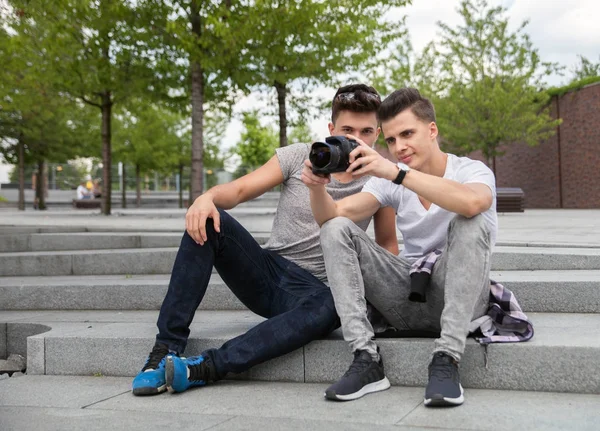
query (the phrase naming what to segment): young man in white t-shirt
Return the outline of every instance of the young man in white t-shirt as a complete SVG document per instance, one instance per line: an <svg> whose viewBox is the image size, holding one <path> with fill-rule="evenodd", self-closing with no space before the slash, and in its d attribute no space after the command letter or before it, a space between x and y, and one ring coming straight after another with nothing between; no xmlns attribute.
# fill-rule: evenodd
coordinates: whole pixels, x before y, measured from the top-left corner
<svg viewBox="0 0 600 431"><path fill-rule="evenodd" d="M495 206L495 178L490 169L481 162L442 152L437 141L438 132L433 105L415 89L405 88L393 92L380 106L378 116L386 142L390 151L400 163L394 163L384 158L368 146L362 145L351 153L349 170L355 177L372 176L360 193L335 202L325 192L324 186L330 179L312 174L309 161L304 162L303 181L310 189L311 203L316 221L321 225L321 240L328 277L345 339L349 342L354 354L354 361L348 372L325 392L328 399L351 400L389 387L377 346L373 340L374 330L367 316L366 299L400 332L440 334L436 340L425 397L425 406L461 405L464 399L457 367L464 350L470 322L486 313L489 300L489 277L491 250L496 238L497 222ZM371 215L385 205L397 209L397 227L404 239L404 248L398 257L382 248L356 227L355 222ZM433 258L435 262L424 303L411 301L411 266ZM422 273L417 271L413 286L423 287Z"/></svg>

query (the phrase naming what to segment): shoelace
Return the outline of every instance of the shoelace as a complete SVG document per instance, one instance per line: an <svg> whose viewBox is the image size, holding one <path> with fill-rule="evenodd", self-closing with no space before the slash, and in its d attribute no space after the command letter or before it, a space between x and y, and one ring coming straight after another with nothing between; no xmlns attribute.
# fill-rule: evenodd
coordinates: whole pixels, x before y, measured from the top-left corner
<svg viewBox="0 0 600 431"><path fill-rule="evenodd" d="M152 350L150 354L146 364L143 368L142 371L149 369L156 369L162 360L169 352L168 348L163 345L155 345Z"/></svg>
<svg viewBox="0 0 600 431"><path fill-rule="evenodd" d="M188 365L190 372L189 381L200 381L209 382L217 380L216 377L214 368L210 359L205 357L203 362L196 364L192 365Z"/></svg>

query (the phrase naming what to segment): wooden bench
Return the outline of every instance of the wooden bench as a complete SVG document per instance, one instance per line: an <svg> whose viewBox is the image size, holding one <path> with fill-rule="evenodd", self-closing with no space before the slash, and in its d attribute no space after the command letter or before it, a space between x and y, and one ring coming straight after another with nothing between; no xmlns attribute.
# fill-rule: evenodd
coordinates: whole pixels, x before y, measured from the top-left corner
<svg viewBox="0 0 600 431"><path fill-rule="evenodd" d="M525 196L523 190L520 188L497 188L497 213L506 212L524 212L524 206Z"/></svg>
<svg viewBox="0 0 600 431"><path fill-rule="evenodd" d="M72 205L74 208L85 209L92 209L101 208L101 199L73 199L72 201Z"/></svg>

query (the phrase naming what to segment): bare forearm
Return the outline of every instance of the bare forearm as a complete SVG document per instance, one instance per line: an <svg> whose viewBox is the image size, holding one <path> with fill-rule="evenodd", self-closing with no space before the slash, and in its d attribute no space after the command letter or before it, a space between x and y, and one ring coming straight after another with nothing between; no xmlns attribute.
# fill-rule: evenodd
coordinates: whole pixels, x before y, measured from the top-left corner
<svg viewBox="0 0 600 431"><path fill-rule="evenodd" d="M333 198L329 195L324 187L319 187L315 188L310 188L310 198L311 206L315 220L321 226L329 220L338 216L337 206Z"/></svg>
<svg viewBox="0 0 600 431"><path fill-rule="evenodd" d="M211 188L211 189L204 193L204 196L211 198L216 207L228 210L236 206L241 203L240 194L240 188L237 183L234 181L229 183L218 185Z"/></svg>
<svg viewBox="0 0 600 431"><path fill-rule="evenodd" d="M468 187L458 182L427 174L412 169L404 178L402 185L416 193L423 198L436 205L449 211L468 217L472 217L478 214L481 210L483 205L479 196Z"/></svg>

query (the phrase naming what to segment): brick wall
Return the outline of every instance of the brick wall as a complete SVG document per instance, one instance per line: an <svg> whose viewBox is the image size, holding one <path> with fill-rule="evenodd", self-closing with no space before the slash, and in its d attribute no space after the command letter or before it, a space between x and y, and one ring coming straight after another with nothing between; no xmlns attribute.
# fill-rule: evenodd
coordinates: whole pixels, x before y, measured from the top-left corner
<svg viewBox="0 0 600 431"><path fill-rule="evenodd" d="M558 98L553 98L551 106L551 114L555 119L558 115L564 120L554 136L534 147L530 147L524 144L514 144L505 149L505 155L496 158L496 175L498 187L520 187L525 191L527 208L560 208L562 203L562 208L600 208L600 82L566 94Z"/></svg>

